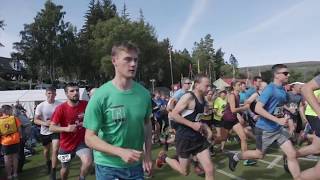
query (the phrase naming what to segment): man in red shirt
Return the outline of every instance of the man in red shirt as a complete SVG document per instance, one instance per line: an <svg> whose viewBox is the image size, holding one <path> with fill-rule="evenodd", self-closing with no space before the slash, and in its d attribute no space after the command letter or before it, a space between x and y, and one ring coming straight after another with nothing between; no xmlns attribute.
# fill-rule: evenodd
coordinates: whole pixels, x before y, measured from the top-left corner
<svg viewBox="0 0 320 180"><path fill-rule="evenodd" d="M69 167L71 159L76 155L80 158L82 163L81 167L79 180L84 180L86 175L87 175L92 163L92 153L90 149L86 146L84 142L85 128L82 126L85 109L88 102L79 100L79 87L74 83L68 83L65 88L65 92L67 97L67 101L56 108L52 116L52 119L49 130L56 133L60 133L60 143L58 159L62 162L62 167L60 171L61 179L66 180L68 176L69 171Z"/></svg>

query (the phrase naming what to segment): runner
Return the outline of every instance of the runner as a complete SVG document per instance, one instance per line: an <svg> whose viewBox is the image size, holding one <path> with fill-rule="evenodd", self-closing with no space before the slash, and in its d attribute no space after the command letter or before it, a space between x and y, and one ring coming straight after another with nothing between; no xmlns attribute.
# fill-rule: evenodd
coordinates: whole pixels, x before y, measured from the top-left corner
<svg viewBox="0 0 320 180"><path fill-rule="evenodd" d="M0 131L1 137L0 135L2 153L4 156L5 168L7 175L7 179L9 180L13 179L14 180L18 180L18 155L20 143L20 138L22 137L21 130L21 123L19 119L13 116L13 110L11 106L7 105L3 105L0 109Z"/></svg>
<svg viewBox="0 0 320 180"><path fill-rule="evenodd" d="M302 148L298 150L298 156L304 156L310 154L316 154L320 153L320 99L320 75L317 75L315 78L303 86L302 91L303 95L307 101L309 105L309 107L306 111L307 115L307 119L313 131L315 131L315 135L313 138L312 144L308 146ZM301 173L301 179L306 180L312 180L319 179L320 175L320 162L318 162L314 167L306 170ZM314 112L312 112L308 113L308 112L312 108Z"/></svg>
<svg viewBox="0 0 320 180"><path fill-rule="evenodd" d="M240 100L239 93L241 89L241 82L237 81L235 81L231 83L232 91L228 96L227 99L227 103L222 119L223 119L222 124L221 135L223 140L226 140L228 136L230 130L232 130L237 134L240 139L241 146L241 150L242 152L247 151L247 137L245 133L244 127L241 122L240 124L239 118L242 118L242 112L246 111L249 107L248 105L240 106ZM252 165L256 163L255 161L252 161L248 162L248 165Z"/></svg>
<svg viewBox="0 0 320 180"><path fill-rule="evenodd" d="M50 178L51 180L55 180L56 178L56 169L58 162L57 155L58 157L59 141L59 134L57 133L52 133L49 129L50 124L52 115L56 108L61 102L55 100L56 94L56 89L53 87L48 87L46 90L45 94L47 98L47 100L41 103L36 107L35 114L34 123L41 126L40 135L41 133L41 139L43 147L43 154L46 161L47 169L50 174ZM51 158L50 155L50 148L51 150Z"/></svg>
<svg viewBox="0 0 320 180"><path fill-rule="evenodd" d="M96 180L127 179L131 179L140 180L144 179L144 170L149 177L152 173L151 146L151 123L150 119L151 113L151 97L149 92L142 86L133 80L137 71L139 50L135 45L129 42L122 42L113 46L111 54L113 63L115 70L115 75L114 79L106 83L97 89L89 104L85 114L85 120L84 125L86 129L85 139L88 146L94 149L94 158L96 166Z"/></svg>
<svg viewBox="0 0 320 180"><path fill-rule="evenodd" d="M177 103L184 94L191 88L192 82L189 78L185 78L185 77L181 79L182 88L176 91L173 95L168 102L167 107L167 111L171 113ZM170 115L169 113L168 115L169 123L171 128L165 136L164 146L162 151L159 152L159 155L163 153L167 153L170 142L175 141L175 137L176 131L178 125L177 124ZM201 176L201 177L205 175L205 173L203 169L195 156L193 156L191 162L194 168L195 173L199 176ZM156 161L156 165L159 167L163 166L162 165L162 161ZM171 157L177 158L177 156L176 154L173 156Z"/></svg>
<svg viewBox="0 0 320 180"><path fill-rule="evenodd" d="M205 103L204 97L209 86L210 82L206 76L202 75L199 75L195 78L194 85L195 83L194 90L183 95L171 113L169 113L173 120L179 123L177 128L176 137L176 149L178 157L178 160L174 159L168 157L166 153L160 154L157 160L163 164L167 163L167 164L180 173L185 176L189 174L189 167L191 154L192 155L196 156L198 160L204 169L205 175L206 180L214 179L214 169L213 164L210 158L209 147L210 145L206 138L212 139L209 134L211 132L209 128L202 128L205 127L209 127L199 122L200 118L204 111ZM206 135L207 133L209 136L205 138L202 134Z"/></svg>
<svg viewBox="0 0 320 180"><path fill-rule="evenodd" d="M74 83L68 83L64 89L67 97L67 101L59 105L55 110L52 116L52 119L50 123L49 131L56 133L60 133L60 144L58 154L58 158L61 162L61 166L60 175L62 180L66 180L68 177L70 165L72 158L76 155L80 158L81 162L81 166L80 171L79 180L84 180L86 175L87 175L92 163L92 152L86 145L84 141L85 130L82 125L83 121L84 112L87 105L87 101L79 100L79 87Z"/></svg>
<svg viewBox="0 0 320 180"><path fill-rule="evenodd" d="M221 90L219 90L218 95L214 102L214 118L213 123L217 133L216 134L215 140L221 144L220 148L221 152L225 152L224 151L225 140L223 140L221 135L222 121L223 112L224 112L227 102L226 98L227 94L227 91L223 89Z"/></svg>
<svg viewBox="0 0 320 180"><path fill-rule="evenodd" d="M274 81L267 86L260 96L255 108L256 111L260 116L256 124L256 150L250 150L243 152L234 154L232 153L229 154L229 166L230 170L234 171L239 160L252 159L262 159L267 149L272 143L276 141L280 146L281 150L285 153L288 159L288 166L291 173L294 179L298 179L300 175L300 168L296 156L296 151L293 146L289 138L289 133L282 127L288 125L288 119L284 117L283 111L283 107L287 100L287 96L283 86L288 80L289 74L288 70L286 65L281 64L277 64L272 67L274 77Z"/></svg>
<svg viewBox="0 0 320 180"><path fill-rule="evenodd" d="M259 76L255 76L253 79L253 86L247 89L245 93L246 93L246 99L247 99L254 93L258 90L262 81L262 78Z"/></svg>
<svg viewBox="0 0 320 180"><path fill-rule="evenodd" d="M297 134L299 134L303 127L302 126L302 119L300 115L301 114L304 112L304 108L302 100L302 95L300 94L303 83L295 82L296 83L292 83L290 89L292 90L287 93L288 99L287 105L286 103L284 107L285 109L285 113L289 115L290 119L289 118L289 132L292 137L291 139L293 142L297 142L296 141ZM292 125L290 125L291 122Z"/></svg>

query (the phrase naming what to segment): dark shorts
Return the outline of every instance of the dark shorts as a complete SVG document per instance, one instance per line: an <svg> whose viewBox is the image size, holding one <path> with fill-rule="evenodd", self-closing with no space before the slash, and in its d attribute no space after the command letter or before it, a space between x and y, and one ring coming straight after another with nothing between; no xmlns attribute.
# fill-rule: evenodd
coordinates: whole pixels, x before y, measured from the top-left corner
<svg viewBox="0 0 320 180"><path fill-rule="evenodd" d="M60 133L55 133L51 134L52 136L52 140L59 140L60 138Z"/></svg>
<svg viewBox="0 0 320 180"><path fill-rule="evenodd" d="M296 123L297 126L295 132L297 133L301 133L299 132L303 130L302 120L299 114L295 115L291 115L291 117L294 123Z"/></svg>
<svg viewBox="0 0 320 180"><path fill-rule="evenodd" d="M228 130L231 130L233 127L235 125L240 122L238 120L232 121L223 120L222 123L222 127Z"/></svg>
<svg viewBox="0 0 320 180"><path fill-rule="evenodd" d="M51 134L49 135L42 135L40 136L41 140L43 146L47 146L48 145L52 142L52 138Z"/></svg>
<svg viewBox="0 0 320 180"><path fill-rule="evenodd" d="M222 120L218 120L214 119L213 122L214 127L219 127L217 128L222 127Z"/></svg>
<svg viewBox="0 0 320 180"><path fill-rule="evenodd" d="M306 117L311 127L311 128L315 133L317 137L320 137L320 119L316 116L311 116L307 115Z"/></svg>
<svg viewBox="0 0 320 180"><path fill-rule="evenodd" d="M92 152L91 149L88 148L85 143L80 143L73 151L69 152L62 150L64 149L59 148L58 155L58 156L60 155L71 154L71 158L69 162L61 162L62 167L67 168L71 165L70 164L71 160L76 156L74 155L78 155L79 156L84 154L90 156L92 156Z"/></svg>
<svg viewBox="0 0 320 180"><path fill-rule="evenodd" d="M19 152L20 143L16 144L10 145L2 145L2 148L1 149L3 154L6 155L14 154Z"/></svg>
<svg viewBox="0 0 320 180"><path fill-rule="evenodd" d="M49 145L52 141L53 140L59 140L60 136L59 133L52 133L54 134L46 135L41 135L41 141L43 146L45 146Z"/></svg>
<svg viewBox="0 0 320 180"><path fill-rule="evenodd" d="M210 143L203 137L204 138L193 140L195 139L186 139L180 138L182 139L176 139L176 143L175 144L176 148L176 152L179 157L187 159L190 158L191 155L195 155L201 152L206 149L210 146Z"/></svg>
<svg viewBox="0 0 320 180"><path fill-rule="evenodd" d="M176 130L178 127L180 125L173 120L169 120L169 123L171 128Z"/></svg>

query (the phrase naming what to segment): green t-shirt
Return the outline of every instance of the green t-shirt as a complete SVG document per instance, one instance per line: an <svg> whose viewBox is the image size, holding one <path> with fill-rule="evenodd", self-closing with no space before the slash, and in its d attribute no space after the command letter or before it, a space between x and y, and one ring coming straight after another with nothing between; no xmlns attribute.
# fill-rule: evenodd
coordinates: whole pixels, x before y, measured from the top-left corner
<svg viewBox="0 0 320 180"><path fill-rule="evenodd" d="M305 115L313 116L317 116L317 115L309 104L308 103L305 111ZM314 94L317 98L320 97L320 90L316 90L315 92L314 90Z"/></svg>
<svg viewBox="0 0 320 180"><path fill-rule="evenodd" d="M227 104L226 100L221 99L223 98L218 97L214 102L214 108L216 111L214 114L214 119L220 121L221 121L222 117L222 116L217 115L220 114L222 114L225 109L226 104Z"/></svg>
<svg viewBox="0 0 320 180"><path fill-rule="evenodd" d="M85 112L84 123L85 128L95 131L100 138L106 142L114 146L138 150L139 151L143 151L144 137L144 125L145 119L149 119L151 112L151 97L149 92L139 84L135 82L130 90L122 91L115 87L111 81L109 81L100 87L95 93L89 102ZM120 168L131 167L141 163L142 162L127 164L119 156L114 156L94 150L94 159L96 164L112 167L116 167Z"/></svg>

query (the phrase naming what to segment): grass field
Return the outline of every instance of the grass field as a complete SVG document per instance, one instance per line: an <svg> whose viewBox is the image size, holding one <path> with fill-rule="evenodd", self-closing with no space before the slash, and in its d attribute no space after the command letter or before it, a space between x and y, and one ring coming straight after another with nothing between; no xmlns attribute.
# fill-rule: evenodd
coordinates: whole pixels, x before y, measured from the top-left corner
<svg viewBox="0 0 320 180"><path fill-rule="evenodd" d="M284 171L283 166L281 153L279 153L278 149L279 148L275 147L270 149L270 150L263 160L259 160L257 164L253 166L243 166L241 162L239 163L235 172L230 171L228 167L228 162L227 158L224 154L220 153L216 154L212 159L215 164L216 168L216 179L221 180L228 180L232 179L241 180L271 180L269 179L287 180L292 179L290 175ZM26 163L23 171L20 175L20 180L45 180L49 179L46 173L45 161L42 156L41 146L37 147L37 151L36 155L27 158L27 163ZM162 169L154 168L153 178L150 179L159 180L190 180L205 179L202 177L200 177L194 174L192 166L191 169L191 175L184 177L175 172L167 166L164 166ZM76 179L79 172L80 163L79 159L76 159L72 162L71 171L69 175L69 179L72 180ZM298 159L302 170L314 166L318 158L308 158ZM239 150L239 144L235 143L230 143L226 145L226 149L235 150ZM161 148L161 147L155 145L153 152L152 151L154 160ZM0 180L4 179L4 169L1 170ZM87 180L93 180L95 179L94 175L87 176ZM174 154L174 148L170 148L169 154ZM255 148L254 143L248 146L251 149Z"/></svg>

